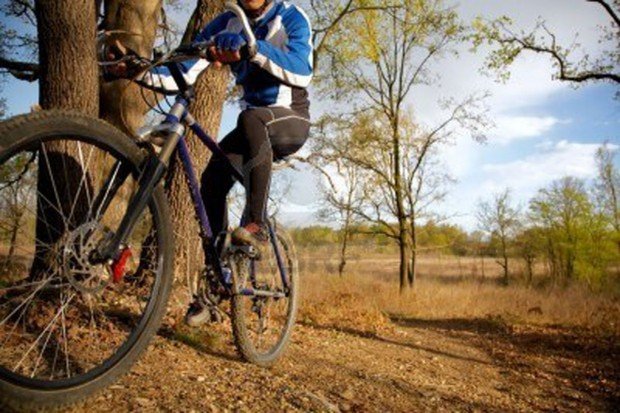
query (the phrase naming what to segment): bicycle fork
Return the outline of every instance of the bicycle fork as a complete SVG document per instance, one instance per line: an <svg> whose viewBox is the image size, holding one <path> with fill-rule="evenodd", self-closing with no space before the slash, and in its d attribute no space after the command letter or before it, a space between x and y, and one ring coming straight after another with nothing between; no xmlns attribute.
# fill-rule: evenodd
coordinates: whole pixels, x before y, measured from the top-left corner
<svg viewBox="0 0 620 413"><path fill-rule="evenodd" d="M169 117L173 122L165 123L154 128L150 131L166 132L167 138L158 156L151 154L146 160L138 181L138 190L131 199L125 214L115 234L108 240L100 245L93 257L94 262L114 262L124 250L124 242L131 234L138 220L150 201L157 186L163 178L166 172L171 158L180 140L184 136L185 129L181 122L186 109L182 102L178 102L172 107ZM103 210L97 214L101 217L109 205L103 204L98 209ZM120 188L121 185L116 185L109 190L116 192ZM114 194L108 194L105 198L112 199Z"/></svg>

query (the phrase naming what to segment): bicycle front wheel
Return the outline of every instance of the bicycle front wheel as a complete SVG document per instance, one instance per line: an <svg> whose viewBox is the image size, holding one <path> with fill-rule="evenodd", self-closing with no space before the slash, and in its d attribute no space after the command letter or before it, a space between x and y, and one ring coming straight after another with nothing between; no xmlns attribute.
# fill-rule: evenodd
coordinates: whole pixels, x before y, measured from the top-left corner
<svg viewBox="0 0 620 413"><path fill-rule="evenodd" d="M231 316L234 339L238 351L243 358L251 363L266 367L273 365L283 354L289 342L294 327L298 304L299 284L298 263L293 241L283 229L277 227L269 247L265 247L260 260L254 260L240 254L232 257L233 265L233 287L234 293L231 301Z"/></svg>
<svg viewBox="0 0 620 413"><path fill-rule="evenodd" d="M105 122L68 112L40 112L14 118L0 124L0 323L0 403L19 410L55 408L76 402L109 384L132 365L156 331L164 314L172 280L173 243L166 202L161 188L157 190L127 242L121 261L100 263L93 259L94 251L115 233L138 181L143 156L139 148L120 132Z"/></svg>

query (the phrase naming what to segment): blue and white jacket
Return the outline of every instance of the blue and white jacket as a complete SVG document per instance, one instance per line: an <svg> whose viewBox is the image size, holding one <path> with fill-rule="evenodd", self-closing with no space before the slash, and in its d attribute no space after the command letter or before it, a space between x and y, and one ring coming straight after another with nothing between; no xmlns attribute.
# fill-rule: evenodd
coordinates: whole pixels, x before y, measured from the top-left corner
<svg viewBox="0 0 620 413"><path fill-rule="evenodd" d="M231 65L237 84L242 86L243 92L242 108L278 106L289 108L304 113L308 112L309 104L307 90L313 75L313 54L311 24L306 14L298 7L282 0L275 0L273 5L261 16L253 21L252 28L257 40L257 54L249 60L239 62ZM197 42L211 41L215 36L223 32L242 33L242 24L233 12L225 12L217 17L205 27L195 40ZM143 81L153 86L169 90L177 89L176 85L166 68L156 68L145 76ZM193 84L197 78L207 67L209 63L202 59L183 63L184 75L189 84Z"/></svg>

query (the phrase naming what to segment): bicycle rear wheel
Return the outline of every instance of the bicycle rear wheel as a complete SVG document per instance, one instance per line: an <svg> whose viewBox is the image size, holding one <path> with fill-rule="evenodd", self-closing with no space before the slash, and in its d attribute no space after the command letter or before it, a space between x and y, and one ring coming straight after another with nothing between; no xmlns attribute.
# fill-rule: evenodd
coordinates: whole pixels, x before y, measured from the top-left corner
<svg viewBox="0 0 620 413"><path fill-rule="evenodd" d="M137 183L143 158L141 151L127 137L105 122L68 112L40 112L17 117L0 124L0 325L0 403L19 410L55 408L73 403L104 387L130 368L156 331L164 314L172 280L173 243L166 202L161 188L157 190L130 237L124 257L128 262L96 263L91 259L96 248L115 233Z"/></svg>
<svg viewBox="0 0 620 413"><path fill-rule="evenodd" d="M273 365L284 354L294 327L298 304L299 284L298 263L295 249L291 238L283 229L277 228L275 239L271 241L270 248L263 248L261 261L253 260L242 254L238 254L232 257L233 281L233 296L231 302L231 316L234 339L237 350L244 359L254 364L266 367ZM285 274L286 284L282 276L282 270Z"/></svg>

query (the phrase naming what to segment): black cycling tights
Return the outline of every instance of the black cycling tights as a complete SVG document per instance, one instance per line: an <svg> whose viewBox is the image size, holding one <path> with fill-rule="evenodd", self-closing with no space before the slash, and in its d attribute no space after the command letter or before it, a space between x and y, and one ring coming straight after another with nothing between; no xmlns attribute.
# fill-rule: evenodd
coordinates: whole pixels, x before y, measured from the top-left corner
<svg viewBox="0 0 620 413"><path fill-rule="evenodd" d="M220 142L220 146L232 162L244 175L244 184L247 197L247 223L254 222L263 225L272 169L272 161L293 154L303 146L309 135L310 125L307 113L299 113L290 109L261 107L249 109L242 112L238 119L237 127ZM234 179L221 159L213 157L209 162L202 176L201 189L202 197L205 202L213 233L217 234L228 226L227 217L226 197L234 183Z"/></svg>

